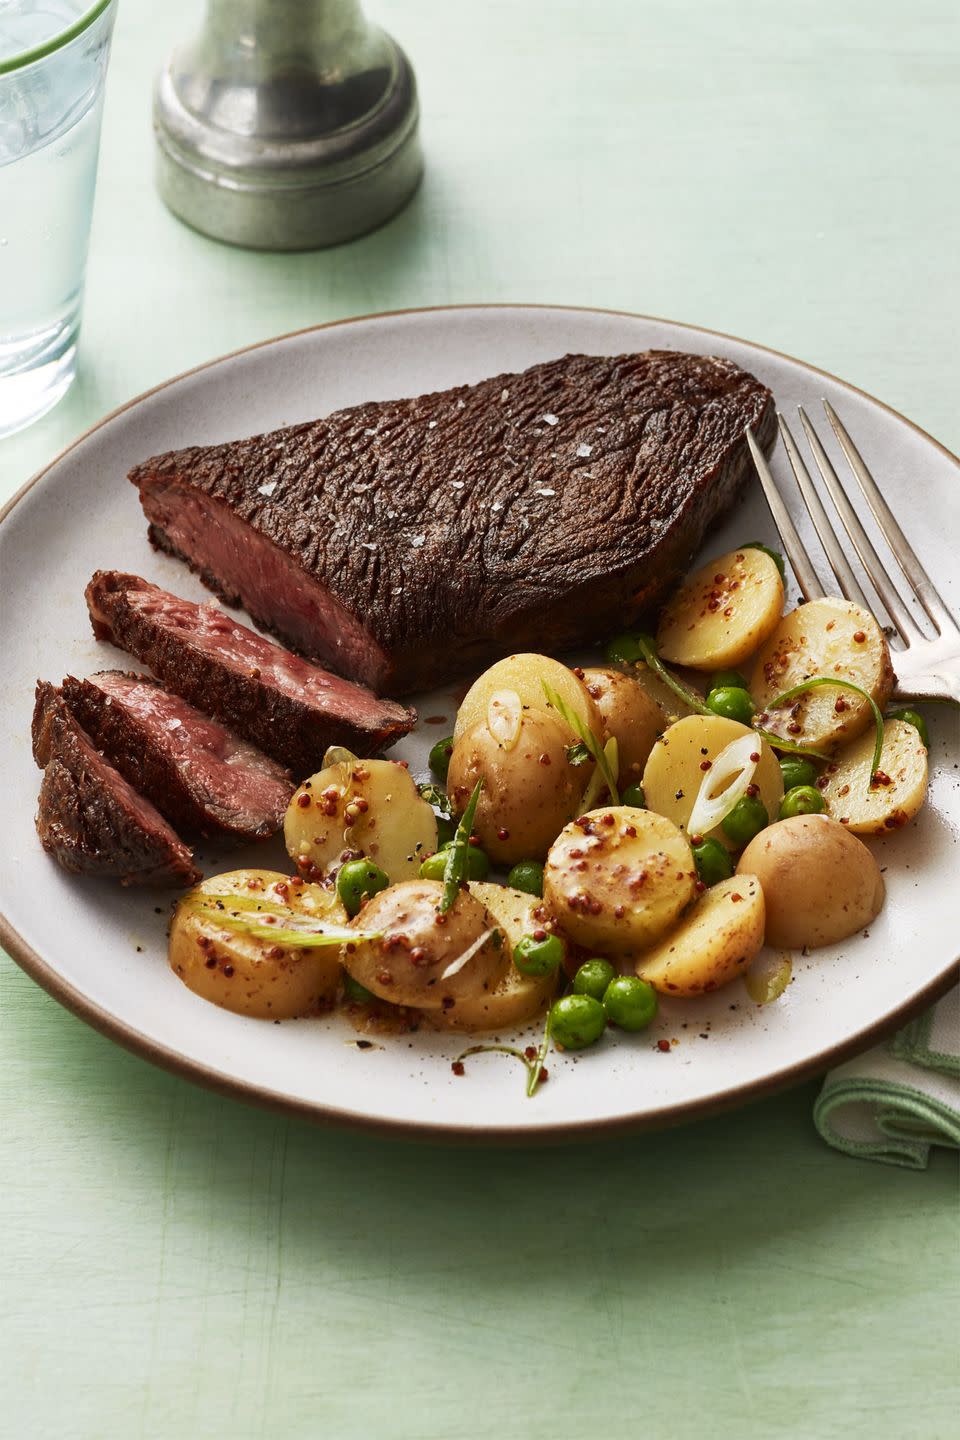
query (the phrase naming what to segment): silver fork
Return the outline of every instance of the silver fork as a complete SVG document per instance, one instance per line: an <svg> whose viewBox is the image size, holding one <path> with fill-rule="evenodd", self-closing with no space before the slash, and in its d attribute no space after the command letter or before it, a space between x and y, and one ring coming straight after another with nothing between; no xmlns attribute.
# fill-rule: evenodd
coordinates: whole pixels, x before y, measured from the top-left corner
<svg viewBox="0 0 960 1440"><path fill-rule="evenodd" d="M816 464L843 528L903 644L891 652L897 678L895 698L960 702L960 626L940 596L885 501L873 477L829 401L823 400L825 412L861 491L894 558L937 634L930 638L915 619L868 537L805 410L798 406L800 418ZM838 540L837 535L783 416L778 413L779 430L802 498L842 596L871 611L876 607L868 600ZM777 486L766 460L748 426L747 439L771 513L804 598L808 601L826 594Z"/></svg>

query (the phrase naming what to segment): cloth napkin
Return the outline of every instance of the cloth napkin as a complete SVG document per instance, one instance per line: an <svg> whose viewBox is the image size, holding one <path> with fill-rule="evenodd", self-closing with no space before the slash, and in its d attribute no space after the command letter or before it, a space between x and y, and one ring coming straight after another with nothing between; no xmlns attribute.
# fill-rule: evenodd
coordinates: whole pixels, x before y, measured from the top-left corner
<svg viewBox="0 0 960 1440"><path fill-rule="evenodd" d="M932 1144L960 1148L960 985L927 1012L896 1033L891 1040L828 1072L814 1109L814 1124L826 1143L850 1155L918 1169L926 1168Z"/></svg>

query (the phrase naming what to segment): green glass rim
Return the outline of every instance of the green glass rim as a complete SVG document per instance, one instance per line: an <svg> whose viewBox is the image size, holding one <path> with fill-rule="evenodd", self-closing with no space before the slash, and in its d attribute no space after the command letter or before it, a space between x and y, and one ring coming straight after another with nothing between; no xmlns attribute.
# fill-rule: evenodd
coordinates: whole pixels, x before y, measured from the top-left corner
<svg viewBox="0 0 960 1440"><path fill-rule="evenodd" d="M116 0L95 0L95 2L68 27L45 41L25 51L17 52L6 58L0 57L0 76L29 66L63 48L86 30L107 10L114 4Z"/></svg>

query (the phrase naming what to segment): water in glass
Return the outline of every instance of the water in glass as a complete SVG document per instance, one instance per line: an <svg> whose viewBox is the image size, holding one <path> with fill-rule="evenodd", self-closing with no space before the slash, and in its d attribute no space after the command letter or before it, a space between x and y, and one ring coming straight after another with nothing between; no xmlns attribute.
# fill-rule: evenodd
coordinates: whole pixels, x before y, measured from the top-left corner
<svg viewBox="0 0 960 1440"><path fill-rule="evenodd" d="M95 185L104 78L113 15L112 6L77 37L45 56L0 76L0 435L12 432L50 408L64 392L73 378L88 237ZM53 39L90 10L89 0L0 0L0 61Z"/></svg>

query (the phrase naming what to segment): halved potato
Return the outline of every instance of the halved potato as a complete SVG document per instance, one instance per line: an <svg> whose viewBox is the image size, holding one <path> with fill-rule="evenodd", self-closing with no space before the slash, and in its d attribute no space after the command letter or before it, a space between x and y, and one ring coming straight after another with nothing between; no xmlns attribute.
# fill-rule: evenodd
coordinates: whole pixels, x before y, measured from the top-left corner
<svg viewBox="0 0 960 1440"><path fill-rule="evenodd" d="M542 859L560 830L578 811L594 765L573 766L568 759L569 731L555 711L541 708L521 710L516 717L517 729L512 745L496 738L484 722L464 733L454 744L447 780L448 793L455 813L462 813L479 778L483 780L473 828L483 848L494 862L508 866L522 859Z"/></svg>
<svg viewBox="0 0 960 1440"><path fill-rule="evenodd" d="M481 997L497 986L508 968L511 952L497 924L480 901L466 890L461 890L451 908L444 913L439 910L443 887L438 881L416 880L390 886L367 901L352 923L359 935L374 933L379 938L359 939L342 947L342 965L355 980L383 1000L428 1011L454 1010L466 1001Z"/></svg>
<svg viewBox="0 0 960 1440"><path fill-rule="evenodd" d="M662 611L657 636L659 652L664 659L692 668L707 671L735 666L751 656L775 629L783 613L784 591L778 566L764 551L747 547L727 553L705 565L687 580Z"/></svg>
<svg viewBox="0 0 960 1440"><path fill-rule="evenodd" d="M758 711L766 715L758 722L773 733L805 745L833 749L859 736L872 721L869 703L852 692L828 686L818 687L782 708L770 710L773 699L812 676L835 676L860 686L882 709L893 687L894 675L887 641L875 618L863 608L845 599L826 597L809 602L786 615L757 656L750 689Z"/></svg>
<svg viewBox="0 0 960 1440"><path fill-rule="evenodd" d="M345 925L348 917L333 891L277 872L245 869L208 877L180 900L171 926L168 955L172 970L199 996L232 1011L257 1018L282 1019L307 1014L335 995L340 973L341 946L300 948L244 935L221 924L207 912L199 913L191 904L192 895L233 895L282 904L332 923Z"/></svg>
<svg viewBox="0 0 960 1440"><path fill-rule="evenodd" d="M648 810L619 805L591 811L567 825L550 850L544 870L544 899L561 930L573 941L601 954L625 954L658 941L695 894L696 872L688 841L671 821Z"/></svg>
<svg viewBox="0 0 960 1440"><path fill-rule="evenodd" d="M506 657L483 672L470 688L460 705L454 729L454 742L478 724L487 724L491 698L512 692L518 697L521 708L539 710L547 709L544 682L554 690L580 717L589 729L599 736L603 727L599 714L582 681L567 667L550 657L533 653L521 653ZM569 732L571 742L577 739L561 719L564 729Z"/></svg>
<svg viewBox="0 0 960 1440"><path fill-rule="evenodd" d="M926 795L928 775L927 750L916 727L894 717L885 722L878 783L870 784L875 737L873 726L825 769L820 789L829 815L856 834L883 835L906 824L920 811Z"/></svg>
<svg viewBox="0 0 960 1440"><path fill-rule="evenodd" d="M284 838L288 853L303 877L316 881L333 873L345 859L366 856L375 862L393 882L417 877L421 860L437 849L437 822L431 806L423 800L408 770L396 761L359 759L331 765L303 782L290 801L284 821Z"/></svg>
<svg viewBox="0 0 960 1440"><path fill-rule="evenodd" d="M738 871L758 879L765 897L765 929L767 944L788 949L813 948L833 944L859 931L873 920L884 904L885 886L877 861L865 845L845 827L824 814L808 814L781 821L765 829L748 844L739 860Z"/></svg>
<svg viewBox="0 0 960 1440"><path fill-rule="evenodd" d="M464 1030L511 1029L523 1024L543 1012L557 990L560 970L544 976L529 976L520 973L512 962L512 951L522 937L549 923L543 902L538 898L507 887L488 882L471 882L468 887L471 894L484 905L488 913L505 933L510 961L500 981L488 991L463 998L455 1007L439 1013L435 1018L446 1027Z"/></svg>
<svg viewBox="0 0 960 1440"><path fill-rule="evenodd" d="M670 723L665 710L636 679L620 670L611 668L590 668L583 671L583 681L601 716L604 729L603 740L615 737L618 743L619 773L618 789L623 790L630 784L639 782L648 756L657 737Z"/></svg>
<svg viewBox="0 0 960 1440"><path fill-rule="evenodd" d="M739 874L721 881L705 891L676 927L660 944L636 957L636 974L662 992L687 998L711 991L741 975L764 944L764 893L755 875Z"/></svg>
<svg viewBox="0 0 960 1440"><path fill-rule="evenodd" d="M744 735L755 734L758 759L754 780L771 822L776 819L783 794L782 773L776 757L770 746L746 726L721 716L688 716L672 725L655 743L644 771L642 781L648 808L667 817L681 829L685 830L696 799L711 764L727 745ZM731 850L736 848L723 831L720 825L708 833Z"/></svg>

